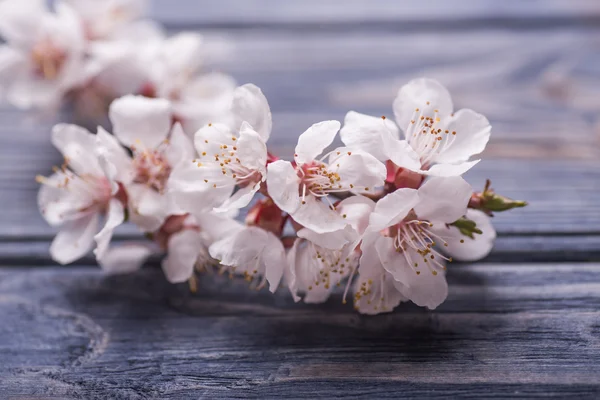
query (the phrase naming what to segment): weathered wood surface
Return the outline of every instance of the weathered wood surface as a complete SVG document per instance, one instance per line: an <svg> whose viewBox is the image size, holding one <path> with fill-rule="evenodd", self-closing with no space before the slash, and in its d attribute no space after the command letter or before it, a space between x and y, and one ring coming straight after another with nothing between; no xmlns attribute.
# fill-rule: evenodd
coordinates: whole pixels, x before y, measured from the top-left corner
<svg viewBox="0 0 600 400"><path fill-rule="evenodd" d="M374 318L358 316L336 296L323 306L295 305L288 294L273 295L248 289L244 283L213 276L202 279L198 294L190 297L186 287L167 286L158 270L150 269L130 277L104 277L99 271L88 268L0 269L0 349L2 353L0 398L43 396L62 398L223 398L243 397L278 398L285 396L300 398L326 397L395 398L399 396L478 397L547 396L598 398L600 389L600 264L487 264L456 266L449 271L450 291L449 300L433 313L405 304L395 313Z"/></svg>
<svg viewBox="0 0 600 400"><path fill-rule="evenodd" d="M394 314L362 318L336 297L320 307L294 304L284 290L276 296L249 290L242 282L213 277L203 278L198 295L191 295L185 286L169 286L155 267L127 277L103 277L90 256L73 267L57 268L46 254L53 232L37 213L35 174L46 174L61 160L48 141L53 120L34 117L0 105L0 317L0 398L139 398L326 397L377 398L414 397L564 397L599 398L600 390L600 95L600 2L583 0L548 1L494 0L444 1L346 0L342 7L337 0L220 0L152 0L152 14L172 31L200 29L219 51L209 56L207 68L227 71L241 83L252 82L262 87L270 101L275 122L270 146L281 155L291 156L297 135L315 121L343 118L348 109L392 117L391 103L399 86L413 77L427 75L441 80L451 91L457 107L470 107L485 114L493 124L492 139L480 164L465 176L477 189L489 176L500 193L530 201L530 206L495 218L499 236L495 250L482 264L453 266L449 271L450 293L448 301L433 313L403 304ZM118 231L117 241L140 237L131 226ZM68 122L69 114L56 119Z"/></svg>

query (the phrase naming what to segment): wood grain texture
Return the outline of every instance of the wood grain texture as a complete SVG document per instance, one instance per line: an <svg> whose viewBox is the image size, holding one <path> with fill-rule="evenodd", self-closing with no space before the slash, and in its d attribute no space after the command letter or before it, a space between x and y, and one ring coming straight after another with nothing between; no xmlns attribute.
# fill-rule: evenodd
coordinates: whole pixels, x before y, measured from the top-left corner
<svg viewBox="0 0 600 400"><path fill-rule="evenodd" d="M0 370L0 397L34 397L41 394L64 398L215 398L256 397L261 398L333 396L360 398L410 396L471 397L535 395L580 396L588 399L600 394L600 264L482 264L454 267L449 271L450 293L447 302L433 313L405 304L396 312L374 318L357 316L350 307L341 304L339 294L322 306L295 304L284 290L277 296L248 289L242 281L211 276L203 277L198 295L190 295L185 286L168 286L157 269L148 269L131 276L106 277L94 268L0 269L0 349L4 357Z"/></svg>

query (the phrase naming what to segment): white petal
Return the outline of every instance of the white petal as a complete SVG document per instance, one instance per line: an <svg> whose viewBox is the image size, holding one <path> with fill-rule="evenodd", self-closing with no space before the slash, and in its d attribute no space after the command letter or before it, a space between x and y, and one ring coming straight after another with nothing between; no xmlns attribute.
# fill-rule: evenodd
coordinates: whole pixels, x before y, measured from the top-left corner
<svg viewBox="0 0 600 400"><path fill-rule="evenodd" d="M295 302L301 301L301 297L298 294L300 287L300 283L298 275L296 273L296 266L298 261L297 258L299 257L298 248L303 241L300 239L296 239L292 247L288 251L287 256L287 268L284 275L287 284L291 294Z"/></svg>
<svg viewBox="0 0 600 400"><path fill-rule="evenodd" d="M384 143L389 140L398 140L399 136L398 129L394 122L389 119L384 119L363 114L353 111L349 111L346 115L343 126L340 131L340 137L345 146L355 150L361 150L371 154L379 160L382 161L389 159L386 152Z"/></svg>
<svg viewBox="0 0 600 400"><path fill-rule="evenodd" d="M234 219L225 214L208 212L201 215L195 216L196 222L200 227L205 236L208 235L205 239L211 242L223 239L228 236L232 236L245 227Z"/></svg>
<svg viewBox="0 0 600 400"><path fill-rule="evenodd" d="M168 253L162 264L162 268L168 281L172 283L179 283L187 281L193 274L194 268L199 255L200 247L203 246L201 236L199 232L194 230L186 229L171 236L168 242Z"/></svg>
<svg viewBox="0 0 600 400"><path fill-rule="evenodd" d="M469 109L461 109L448 119L446 129L455 133L452 144L435 158L432 162L439 163L455 163L467 161L472 156L481 153L485 148L489 140L491 131L491 126L486 117Z"/></svg>
<svg viewBox="0 0 600 400"><path fill-rule="evenodd" d="M0 3L0 36L3 36L5 40L11 44L22 48L32 46L41 22L47 12L46 2L42 0L30 0L26 1L18 0L5 0Z"/></svg>
<svg viewBox="0 0 600 400"><path fill-rule="evenodd" d="M236 141L231 140L236 137L228 126L223 124L216 123L207 125L197 131L194 136L194 145L201 161L206 157L213 160L217 157L221 157L223 152L222 147L224 144L234 146Z"/></svg>
<svg viewBox="0 0 600 400"><path fill-rule="evenodd" d="M297 223L318 233L333 232L344 228L346 223L342 217L323 202L312 196L306 196L305 203L300 205L295 212L289 213Z"/></svg>
<svg viewBox="0 0 600 400"><path fill-rule="evenodd" d="M335 151L342 152L341 156L331 160L329 169L338 172L341 179L340 184L347 188L356 187L353 191L362 192L364 190L372 192L375 188L383 186L386 178L386 168L384 164L373 156L367 153L359 151L347 152L348 148L340 148Z"/></svg>
<svg viewBox="0 0 600 400"><path fill-rule="evenodd" d="M300 179L291 163L283 160L279 160L271 163L267 167L267 187L269 194L277 206L288 213L292 213L297 211L300 205L299 188Z"/></svg>
<svg viewBox="0 0 600 400"><path fill-rule="evenodd" d="M155 252L149 243L130 243L110 248L106 253L102 259L98 260L99 263L104 272L110 274L121 274L130 273L139 270L147 259Z"/></svg>
<svg viewBox="0 0 600 400"><path fill-rule="evenodd" d="M106 176L112 181L119 181L125 184L130 183L133 179L135 173L131 157L128 154L123 146L121 146L114 136L110 134L101 127L98 127L96 138L96 153L100 160L100 164Z"/></svg>
<svg viewBox="0 0 600 400"><path fill-rule="evenodd" d="M265 277L269 285L269 290L273 293L275 292L279 285L283 276L287 261L284 247L280 239L271 233L267 231L267 240L261 257L264 264L265 272Z"/></svg>
<svg viewBox="0 0 600 400"><path fill-rule="evenodd" d="M200 34L192 32L181 32L165 40L163 47L163 52L162 57L167 66L166 72L174 74L179 73L187 73L194 72L200 66L202 53L203 38Z"/></svg>
<svg viewBox="0 0 600 400"><path fill-rule="evenodd" d="M222 204L218 207L213 208L215 212L220 212L225 213L231 210L236 209L240 209L248 205L252 200L261 187L261 182L238 189L233 195Z"/></svg>
<svg viewBox="0 0 600 400"><path fill-rule="evenodd" d="M467 218L477 223L477 228L481 230L483 234L474 234L474 239L464 235L454 226L447 227L444 225L437 229L436 233L440 234L449 245L443 249L453 258L460 261L475 261L486 257L492 249L496 236L496 232L489 217L484 213L478 210L469 209L466 214Z"/></svg>
<svg viewBox="0 0 600 400"><path fill-rule="evenodd" d="M409 264L404 255L397 252L393 244L393 239L385 237L380 237L377 241L375 247L383 266L392 276L394 280L393 284L401 294L412 301L419 306L426 307L430 309L434 309L446 299L448 290L444 272L438 269L435 276L428 267L427 263L420 262L418 269ZM409 249L409 256L411 260L417 260L421 258L417 253Z"/></svg>
<svg viewBox="0 0 600 400"><path fill-rule="evenodd" d="M447 297L448 291L448 285L443 271L438 271L437 275L433 275L430 270L421 268L420 274L413 273L408 275L408 279L403 282L394 281L396 288L406 297L419 306L433 310L443 303Z"/></svg>
<svg viewBox="0 0 600 400"><path fill-rule="evenodd" d="M333 141L340 128L340 122L331 120L333 121L324 121L313 125L300 135L295 151L295 159L298 164L303 164L315 160Z"/></svg>
<svg viewBox="0 0 600 400"><path fill-rule="evenodd" d="M400 140L389 138L384 138L384 151L387 159L391 160L396 166L408 169L414 171L419 171L421 166L420 158L419 156L406 140Z"/></svg>
<svg viewBox="0 0 600 400"><path fill-rule="evenodd" d="M127 187L130 214L129 215L130 220L140 228L143 232L152 232L158 229L162 224L167 216L167 196L162 195L143 184L132 184Z"/></svg>
<svg viewBox="0 0 600 400"><path fill-rule="evenodd" d="M300 229L297 233L298 237L303 238L323 248L331 250L340 250L347 244L355 242L358 238L358 234L350 225L346 225L345 227L334 232L318 233L306 228Z"/></svg>
<svg viewBox="0 0 600 400"><path fill-rule="evenodd" d="M80 196L79 193L62 187L65 178L63 174L57 173L45 178L45 182L39 189L37 200L40 212L46 221L51 225L59 225L68 220L78 219L88 213L80 211L89 206L87 197ZM78 180L81 178L73 178Z"/></svg>
<svg viewBox="0 0 600 400"><path fill-rule="evenodd" d="M445 177L460 176L469 170L481 160L472 160L474 161L461 162L457 164L436 164L432 166L429 170L425 171L421 171L422 174L432 176Z"/></svg>
<svg viewBox="0 0 600 400"><path fill-rule="evenodd" d="M373 200L363 196L357 195L345 199L336 205L336 210L340 215L344 216L345 221L353 227L353 229L361 235L365 232L368 226L370 216L375 208L376 204Z"/></svg>
<svg viewBox="0 0 600 400"><path fill-rule="evenodd" d="M263 176L266 174L267 154L267 147L264 141L259 134L252 129L247 123L243 123L240 129L240 133L237 145L237 156L240 160L242 165L250 169L260 172Z"/></svg>
<svg viewBox="0 0 600 400"><path fill-rule="evenodd" d="M166 139L171 127L171 108L169 102L163 99L152 99L141 96L128 95L115 100L110 106L109 113L110 119L113 125L113 132L121 142L127 146L135 145L150 149L156 148L162 142Z"/></svg>
<svg viewBox="0 0 600 400"><path fill-rule="evenodd" d="M181 163L193 160L195 155L194 147L189 137L184 132L180 124L176 123L173 128L169 137L168 146L165 152L165 155L170 166L175 167Z"/></svg>
<svg viewBox="0 0 600 400"><path fill-rule="evenodd" d="M63 265L73 262L87 254L91 249L93 244L94 236L98 229L99 217L98 213L93 213L76 220L66 223L61 229L54 239L50 247L50 254L53 260Z"/></svg>
<svg viewBox="0 0 600 400"><path fill-rule="evenodd" d="M414 208L416 213L419 218L431 221L446 223L452 223L465 215L468 203L473 191L471 186L461 177L456 176L454 177L433 177L429 179L418 189L419 197L419 202Z"/></svg>
<svg viewBox="0 0 600 400"><path fill-rule="evenodd" d="M240 127L243 121L251 125L253 129L257 132L264 142L268 141L272 128L272 117L268 101L260 89L256 86L252 84L245 84L235 89L232 107L232 113L234 114L236 127Z"/></svg>
<svg viewBox="0 0 600 400"><path fill-rule="evenodd" d="M122 204L119 200L113 199L109 202L109 206L104 227L93 237L96 242L96 249L93 251L98 261L103 258L108 250L110 242L111 241L114 229L123 223L125 217L124 208Z"/></svg>
<svg viewBox="0 0 600 400"><path fill-rule="evenodd" d="M419 201L419 196L417 190L407 188L403 188L388 194L378 201L370 217L368 230L373 231L380 231L388 227L396 224L403 220Z"/></svg>
<svg viewBox="0 0 600 400"><path fill-rule="evenodd" d="M373 315L385 312L390 312L402 302L408 300L395 287L393 278L382 266L377 252L373 245L368 245L364 247L360 261L359 276L354 286L355 299L354 305L360 313L365 314Z"/></svg>
<svg viewBox="0 0 600 400"><path fill-rule="evenodd" d="M415 110L417 107L424 116L434 117L435 113L434 110L438 110L438 115L442 120L452 113L453 106L450 94L445 87L435 80L427 78L419 78L411 81L400 89L393 105L395 117L400 129L406 130L414 116Z"/></svg>
<svg viewBox="0 0 600 400"><path fill-rule="evenodd" d="M70 167L77 173L82 175L87 174L95 176L102 176L103 172L99 164L95 154L95 147L96 145L95 136L85 129L75 125L65 124L59 124L54 126L52 133L52 143L63 155L68 161Z"/></svg>

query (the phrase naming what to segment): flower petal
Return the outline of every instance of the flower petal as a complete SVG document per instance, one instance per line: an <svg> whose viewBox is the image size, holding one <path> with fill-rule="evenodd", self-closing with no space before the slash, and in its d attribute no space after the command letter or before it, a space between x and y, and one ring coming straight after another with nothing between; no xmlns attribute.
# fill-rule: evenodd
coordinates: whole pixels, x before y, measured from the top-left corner
<svg viewBox="0 0 600 400"><path fill-rule="evenodd" d="M284 247L280 239L271 233L267 231L267 240L261 257L264 264L265 271L264 273L268 283L269 283L269 289L273 294L279 286L286 266L287 260Z"/></svg>
<svg viewBox="0 0 600 400"><path fill-rule="evenodd" d="M400 128L405 131L414 117L417 107L420 113L425 116L434 117L435 113L434 110L438 110L438 115L442 120L451 114L453 109L452 99L447 89L437 81L429 78L418 78L411 81L400 89L396 98L393 103L393 107L396 120Z"/></svg>
<svg viewBox="0 0 600 400"><path fill-rule="evenodd" d="M238 147L237 156L241 162L242 165L248 168L259 172L263 175L263 179L266 178L267 150L267 146L261 136L256 132L252 128L248 123L242 123L240 129L240 133L237 146Z"/></svg>
<svg viewBox="0 0 600 400"><path fill-rule="evenodd" d="M376 204L373 200L363 196L357 195L345 199L336 205L336 211L343 216L346 222L351 225L354 230L361 235L365 232L369 224L369 219L371 214L375 208Z"/></svg>
<svg viewBox="0 0 600 400"><path fill-rule="evenodd" d="M201 161L205 158L214 159L222 156L224 144L233 146L235 142L232 138L238 139L237 138L228 126L220 123L216 123L214 124L209 124L198 130L194 136L194 145Z"/></svg>
<svg viewBox="0 0 600 400"><path fill-rule="evenodd" d="M240 127L243 122L247 122L258 134L265 143L268 140L272 129L272 117L269 105L267 100L260 88L253 84L245 84L235 89L232 105L232 112L235 117L235 127Z"/></svg>
<svg viewBox="0 0 600 400"><path fill-rule="evenodd" d="M234 194L223 203L219 206L214 208L214 211L217 212L225 213L231 210L240 209L246 206L251 202L255 195L259 190L261 186L261 182L259 182L254 185L250 185L243 188L238 189Z"/></svg>
<svg viewBox="0 0 600 400"><path fill-rule="evenodd" d="M461 109L448 119L446 129L452 132L456 132L451 145L432 160L434 163L455 163L467 161L472 156L481 153L485 148L489 140L491 131L491 126L486 117L469 109Z"/></svg>
<svg viewBox="0 0 600 400"><path fill-rule="evenodd" d="M99 164L95 154L95 149L96 143L95 136L85 129L75 125L67 124L59 124L54 126L52 133L52 143L63 155L67 160L70 167L75 172L81 175L87 174L95 176L102 176L103 172Z"/></svg>
<svg viewBox="0 0 600 400"><path fill-rule="evenodd" d="M143 232L152 232L158 229L162 224L167 216L168 210L167 196L163 195L143 184L132 184L127 187L128 199L129 203L128 206L130 211L129 216L130 220L140 228Z"/></svg>
<svg viewBox="0 0 600 400"><path fill-rule="evenodd" d="M295 149L295 159L298 164L304 164L314 160L331 144L340 128L340 122L332 120L330 121L325 121L314 124L303 133L299 137L297 145Z"/></svg>
<svg viewBox="0 0 600 400"><path fill-rule="evenodd" d="M63 226L52 242L50 249L50 254L53 260L61 264L68 264L86 255L91 249L93 245L94 236L98 229L99 217L98 213L91 213L79 219L68 222Z"/></svg>
<svg viewBox="0 0 600 400"><path fill-rule="evenodd" d="M393 277L383 268L377 252L374 246L366 243L360 260L359 277L354 286L354 306L360 313L365 314L373 315L385 312L390 312L402 302L408 300L395 287Z"/></svg>
<svg viewBox="0 0 600 400"><path fill-rule="evenodd" d="M96 248L94 252L97 260L102 259L107 253L114 229L123 223L125 218L124 208L120 200L112 199L109 204L106 220L104 227L93 237L96 242Z"/></svg>
<svg viewBox="0 0 600 400"><path fill-rule="evenodd" d="M419 274L414 273L408 274L408 279L402 282L396 281L393 282L397 289L406 297L419 306L433 310L443 303L447 297L448 293L448 285L443 271L438 271L436 275L433 275L432 271L425 269Z"/></svg>
<svg viewBox="0 0 600 400"><path fill-rule="evenodd" d="M339 183L345 188L350 188L355 187L354 191L360 192L367 191L383 186L386 178L386 168L384 164L373 156L367 153L360 151L349 152L347 148L340 148L335 151L342 153L342 155L330 161L330 170L337 171L341 179Z"/></svg>
<svg viewBox="0 0 600 400"><path fill-rule="evenodd" d="M399 134L398 129L394 122L389 119L384 119L363 114L353 111L349 111L346 115L343 126L340 131L340 137L345 146L355 150L362 150L372 155L381 161L385 161L389 158L385 149L384 140L394 140L399 138Z"/></svg>
<svg viewBox="0 0 600 400"><path fill-rule="evenodd" d="M180 123L176 123L172 129L169 138L168 146L165 152L166 159L172 168L181 163L193 160L195 155L194 147L189 137L185 133Z"/></svg>
<svg viewBox="0 0 600 400"><path fill-rule="evenodd" d="M457 176L453 177L434 177L429 179L418 189L419 199L418 203L414 208L415 212L419 218L434 222L451 223L464 216L467 211L467 206L470 198L473 192L472 188L462 177Z"/></svg>
<svg viewBox="0 0 600 400"><path fill-rule="evenodd" d="M153 248L149 243L144 242L142 243L129 243L111 248L107 251L102 259L98 260L99 264L104 272L108 274L121 274L130 273L139 270L148 258L155 252Z"/></svg>
<svg viewBox="0 0 600 400"><path fill-rule="evenodd" d="M300 181L294 168L290 162L279 160L271 163L267 167L267 186L269 194L277 206L288 213L292 213L297 211L300 205L299 188Z"/></svg>
<svg viewBox="0 0 600 400"><path fill-rule="evenodd" d="M194 217L196 221L195 222L201 227L201 232L205 234L205 239L211 242L223 239L228 236L232 236L245 227L242 224L225 214L209 212Z"/></svg>
<svg viewBox="0 0 600 400"><path fill-rule="evenodd" d="M343 227L347 224L341 216L327 205L313 196L306 196L305 203L300 205L297 210L291 213L290 214L297 223L318 233L333 232L345 228Z"/></svg>
<svg viewBox="0 0 600 400"><path fill-rule="evenodd" d="M306 228L300 229L297 233L298 237L303 238L323 248L331 250L340 250L349 243L357 242L358 234L350 225L346 225L346 226L338 230L332 232L318 233Z"/></svg>
<svg viewBox="0 0 600 400"><path fill-rule="evenodd" d="M135 173L131 157L127 153L125 149L116 139L116 138L101 127L98 127L96 138L96 153L99 158L100 164L106 176L112 181L118 181L128 185L134 178Z"/></svg>
<svg viewBox="0 0 600 400"><path fill-rule="evenodd" d="M380 231L398 223L404 219L408 214L419 202L419 196L417 190L408 188L403 188L388 194L377 202L372 214L370 215L368 231Z"/></svg>
<svg viewBox="0 0 600 400"><path fill-rule="evenodd" d="M118 139L126 146L141 146L144 148L151 149L155 148L166 139L171 127L171 107L169 101L162 99L152 99L141 96L128 95L115 100L110 106L109 113L110 119L113 125L113 130Z"/></svg>
<svg viewBox="0 0 600 400"><path fill-rule="evenodd" d="M172 235L169 239L168 244L168 253L162 264L162 268L168 281L172 283L179 283L187 281L193 274L194 268L199 255L199 249L202 245L203 247L201 233L195 230L186 229Z"/></svg>
<svg viewBox="0 0 600 400"><path fill-rule="evenodd" d="M43 183L39 190L37 200L40 212L44 218L49 224L54 226L59 225L69 220L79 219L88 213L80 210L86 209L89 205L88 202L89 198L80 196L79 193L68 189L64 187L65 176L60 173L56 173L44 179ZM77 176L75 179L80 180Z"/></svg>
<svg viewBox="0 0 600 400"><path fill-rule="evenodd" d="M482 232L482 234L474 234L473 238L461 234L457 228L452 226L448 227L444 225L436 228L436 233L441 235L449 245L443 249L453 258L460 261L474 261L479 260L487 256L492 249L496 236L496 232L489 217L484 213L478 210L468 209L466 215L467 218L475 222L477 226Z"/></svg>
<svg viewBox="0 0 600 400"><path fill-rule="evenodd" d="M424 171L420 171L422 174L431 176L444 177L460 176L469 170L481 160L472 160L474 161L461 162L457 164L436 164L432 166L429 170Z"/></svg>

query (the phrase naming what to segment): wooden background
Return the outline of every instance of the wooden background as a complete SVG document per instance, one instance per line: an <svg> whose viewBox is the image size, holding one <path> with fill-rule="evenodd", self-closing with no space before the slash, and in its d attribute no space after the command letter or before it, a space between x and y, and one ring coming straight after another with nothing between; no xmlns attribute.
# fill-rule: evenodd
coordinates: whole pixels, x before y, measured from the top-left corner
<svg viewBox="0 0 600 400"><path fill-rule="evenodd" d="M153 0L153 16L174 32L184 29L201 30L217 50L208 61L242 83L252 82L263 88L274 113L273 148L290 156L298 134L315 121L343 117L348 110L391 116L391 102L399 86L415 76L436 77L450 88L457 107L469 107L487 115L494 132L483 161L465 177L478 189L488 176L499 193L529 201L531 206L494 218L499 235L495 250L486 260L470 265L453 265L449 270L450 293L447 302L432 313L405 303L392 314L373 317L359 316L336 296L320 307L295 304L284 290L276 296L249 290L244 284L206 276L197 295L190 295L186 286L169 286L156 267L125 277L104 277L90 257L70 267L55 266L46 254L53 233L37 212L35 174L46 174L61 158L48 141L53 120L35 118L4 105L0 112L0 398L115 398L350 397L354 398L437 397L600 397L600 2L593 0L500 1L494 0L443 1L223 0ZM120 230L116 240L136 239L138 235L131 227Z"/></svg>

